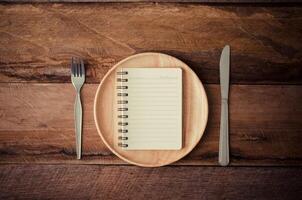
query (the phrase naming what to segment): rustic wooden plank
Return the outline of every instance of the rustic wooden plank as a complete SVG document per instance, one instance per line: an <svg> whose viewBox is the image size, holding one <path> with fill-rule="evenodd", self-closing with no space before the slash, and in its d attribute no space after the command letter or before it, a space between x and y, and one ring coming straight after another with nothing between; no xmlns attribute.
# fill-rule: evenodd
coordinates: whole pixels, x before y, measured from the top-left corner
<svg viewBox="0 0 302 200"><path fill-rule="evenodd" d="M95 128L93 116L93 102L97 84L86 84L83 89L84 124L83 161L75 160L75 144L73 120L73 114L74 90L71 84L13 84L1 83L0 90L0 163L71 163L94 164L125 164L108 150L101 141ZM233 85L230 91L230 123L231 165L302 165L302 149L301 145L302 137L301 133L302 129L302 86L267 86ZM217 165L220 112L220 90L219 85L205 85L209 100L209 119L205 134L196 148L186 157L175 165Z"/></svg>
<svg viewBox="0 0 302 200"><path fill-rule="evenodd" d="M175 167L147 168L114 166L80 165L0 165L0 199L7 199L103 199L193 199L282 199L293 200L298 199L302 194L302 168L249 168L245 167L239 168L230 167L226 168L210 167Z"/></svg>
<svg viewBox="0 0 302 200"><path fill-rule="evenodd" d="M201 4L162 4L144 3L118 4L106 3L104 4L0 4L0 78L1 82L70 82L69 61L71 56L81 56L87 60L87 82L97 83L114 64L127 56L142 52L151 51L166 53L177 57L191 66L204 83L219 83L218 67L221 50L225 44L230 44L232 48L232 83L237 84L302 84L302 6L271 6L266 5L258 6L243 5L239 6L226 6L222 5L212 6Z"/></svg>

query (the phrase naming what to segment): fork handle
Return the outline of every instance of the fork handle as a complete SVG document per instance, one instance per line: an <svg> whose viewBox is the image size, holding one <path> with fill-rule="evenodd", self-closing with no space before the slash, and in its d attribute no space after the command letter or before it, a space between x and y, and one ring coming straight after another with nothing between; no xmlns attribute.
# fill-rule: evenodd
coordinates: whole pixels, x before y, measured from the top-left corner
<svg viewBox="0 0 302 200"><path fill-rule="evenodd" d="M76 144L76 149L77 159L81 159L81 155L82 141L82 107L80 95L80 91L77 91L76 96L74 108L75 120L75 126Z"/></svg>
<svg viewBox="0 0 302 200"><path fill-rule="evenodd" d="M219 164L222 166L227 166L229 163L229 134L228 110L228 100L226 99L222 99L221 108L221 118L220 131L219 150Z"/></svg>

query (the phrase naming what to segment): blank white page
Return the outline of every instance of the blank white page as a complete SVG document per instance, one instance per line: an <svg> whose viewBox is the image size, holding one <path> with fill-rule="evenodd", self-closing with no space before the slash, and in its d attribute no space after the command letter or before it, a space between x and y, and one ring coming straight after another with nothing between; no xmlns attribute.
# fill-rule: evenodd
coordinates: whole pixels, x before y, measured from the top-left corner
<svg viewBox="0 0 302 200"><path fill-rule="evenodd" d="M127 122L127 126L122 128L128 131L121 135L128 138L123 143L127 144L126 150L177 150L182 148L182 70L179 68L123 68L122 71L127 72L122 78L127 79L127 82L122 82L122 86L127 86L127 89L122 91L129 95L121 98L129 102L123 106L129 110L123 111L123 115L127 115L128 118L123 118L122 121Z"/></svg>

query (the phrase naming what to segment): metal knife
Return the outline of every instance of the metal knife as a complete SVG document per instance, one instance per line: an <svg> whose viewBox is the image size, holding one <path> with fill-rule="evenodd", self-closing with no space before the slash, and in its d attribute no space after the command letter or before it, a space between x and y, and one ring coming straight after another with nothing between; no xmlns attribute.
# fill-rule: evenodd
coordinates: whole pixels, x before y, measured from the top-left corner
<svg viewBox="0 0 302 200"><path fill-rule="evenodd" d="M227 45L223 48L222 53L220 59L220 74L221 96L221 117L220 130L219 151L219 164L222 166L227 166L229 163L229 132L228 111L228 107L229 85L230 63L230 47L231 46Z"/></svg>

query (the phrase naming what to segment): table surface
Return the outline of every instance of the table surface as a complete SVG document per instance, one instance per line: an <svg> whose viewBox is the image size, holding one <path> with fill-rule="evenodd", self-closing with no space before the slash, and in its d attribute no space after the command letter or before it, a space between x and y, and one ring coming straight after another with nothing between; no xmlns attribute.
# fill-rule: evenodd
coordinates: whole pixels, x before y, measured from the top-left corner
<svg viewBox="0 0 302 200"><path fill-rule="evenodd" d="M58 4L0 4L0 198L59 199L85 199L89 198L116 199L262 199L296 199L302 195L302 103L302 7L297 5L239 4L204 4L146 3ZM126 57L138 53L151 51L166 53L176 57L188 64L193 69L205 86L209 102L209 120L203 139L190 154L181 160L169 166L157 168L143 168L130 165L115 156L105 147L97 133L93 118L93 101L98 84L108 70L116 63ZM232 47L230 99L230 167L218 167L218 152L220 108L219 59L222 48L226 43ZM82 56L87 64L87 80L82 92L84 112L83 137L83 160L75 160L75 138L73 120L74 89L70 82L70 72L69 65L71 56Z"/></svg>

